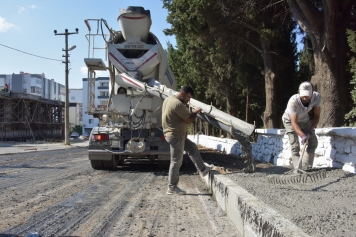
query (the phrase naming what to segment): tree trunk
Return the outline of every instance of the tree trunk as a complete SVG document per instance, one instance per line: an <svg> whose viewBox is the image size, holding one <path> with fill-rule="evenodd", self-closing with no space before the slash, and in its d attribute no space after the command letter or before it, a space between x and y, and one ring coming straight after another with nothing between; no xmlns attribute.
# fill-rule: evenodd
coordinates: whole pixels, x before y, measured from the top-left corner
<svg viewBox="0 0 356 237"><path fill-rule="evenodd" d="M226 98L226 107L227 113L234 116L232 113L233 111L233 104L237 102L235 101L234 101L231 89L231 85L228 84L230 83L223 83L225 84Z"/></svg>
<svg viewBox="0 0 356 237"><path fill-rule="evenodd" d="M247 91L246 96L245 112L245 121L248 122L249 120L249 92L248 83L246 86L246 93Z"/></svg>
<svg viewBox="0 0 356 237"><path fill-rule="evenodd" d="M330 70L328 65L324 59L321 47L314 48L315 73L311 80L312 84L315 86L315 90L319 92L322 96L322 103L320 120L318 126L319 127L328 127L341 126L343 122L343 116L340 116L345 113L342 108L340 101L341 97L339 92L340 90L340 86L336 78L336 74L332 71L338 71L336 70ZM345 95L346 91L343 92Z"/></svg>
<svg viewBox="0 0 356 237"><path fill-rule="evenodd" d="M346 68L345 67L347 63L346 58L346 49L347 45L345 21L339 20L340 22L335 23L337 27L333 30L329 29L327 33L325 25L321 35L308 35L312 43L314 53L315 73L311 80L316 90L322 95L321 117L318 126L321 127L338 127L344 125L344 116L348 108L347 98L348 90L348 83L346 80L345 72ZM325 42L329 42L327 47Z"/></svg>
<svg viewBox="0 0 356 237"><path fill-rule="evenodd" d="M261 36L260 38L262 49L262 56L264 63L265 82L266 98L266 104L262 119L264 124L264 128L278 128L279 126L278 109L277 104L278 106L276 94L275 80L276 76L274 72L274 66L273 55L269 52L271 52L269 43Z"/></svg>

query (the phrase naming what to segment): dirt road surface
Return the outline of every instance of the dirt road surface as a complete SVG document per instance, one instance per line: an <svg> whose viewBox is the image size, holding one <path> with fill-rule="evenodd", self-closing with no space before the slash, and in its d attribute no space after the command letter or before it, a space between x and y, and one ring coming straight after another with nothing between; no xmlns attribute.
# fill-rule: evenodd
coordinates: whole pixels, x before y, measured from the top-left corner
<svg viewBox="0 0 356 237"><path fill-rule="evenodd" d="M32 232L36 232L43 236L220 236L237 236L235 229L227 217L216 204L193 167L189 165L185 165L182 170L180 187L188 192L186 196L166 195L167 179L168 168L159 168L155 165L144 164L127 167L120 167L118 171L97 171L92 169L88 160L86 148L73 148L65 150L41 151L0 156L0 236L25 236Z"/></svg>

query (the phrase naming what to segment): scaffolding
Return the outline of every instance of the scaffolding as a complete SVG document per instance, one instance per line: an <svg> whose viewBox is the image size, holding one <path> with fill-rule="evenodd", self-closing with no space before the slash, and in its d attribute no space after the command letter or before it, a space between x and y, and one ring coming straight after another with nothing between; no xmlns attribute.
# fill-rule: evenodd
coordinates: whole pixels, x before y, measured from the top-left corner
<svg viewBox="0 0 356 237"><path fill-rule="evenodd" d="M31 140L33 141L40 140L64 140L64 102L60 101L46 99L39 96L24 93L8 92L0 91L0 141L14 141L23 142Z"/></svg>

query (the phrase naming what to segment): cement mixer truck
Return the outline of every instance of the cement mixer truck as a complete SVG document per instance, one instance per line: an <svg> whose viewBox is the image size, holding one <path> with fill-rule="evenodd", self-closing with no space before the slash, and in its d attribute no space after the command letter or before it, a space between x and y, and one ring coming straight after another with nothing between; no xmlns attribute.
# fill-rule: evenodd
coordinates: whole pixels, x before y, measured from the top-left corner
<svg viewBox="0 0 356 237"><path fill-rule="evenodd" d="M130 164L145 161L166 165L170 160L170 148L163 135L161 117L163 100L168 97L177 93L176 89L177 85L176 80L168 64L167 56L158 39L150 30L151 22L150 11L142 7L130 6L125 9L120 9L118 20L120 31L116 31L109 27L105 19L85 19L89 32L86 36L89 43L89 50L88 57L84 61L88 69L88 88L86 113L92 115L100 121L99 126L92 129L89 139L89 146L88 155L93 169L108 170L116 169L118 165L126 163ZM202 108L202 112L197 117L229 133L239 140L245 153L251 153L251 147L247 139L254 133L254 126L219 110L213 106L191 99L190 106ZM95 84L97 71L108 70L110 76L109 89L109 98L106 106L95 105ZM105 60L90 55L98 48L93 44L98 35L104 42ZM253 169L251 159L247 166L250 173ZM93 22L97 29L92 33Z"/></svg>

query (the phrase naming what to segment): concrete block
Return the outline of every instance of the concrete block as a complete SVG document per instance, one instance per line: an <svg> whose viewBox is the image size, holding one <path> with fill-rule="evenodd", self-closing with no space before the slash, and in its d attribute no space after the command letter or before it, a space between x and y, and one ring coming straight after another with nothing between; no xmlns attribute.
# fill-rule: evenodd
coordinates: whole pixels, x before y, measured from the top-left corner
<svg viewBox="0 0 356 237"><path fill-rule="evenodd" d="M336 149L328 148L325 150L324 156L327 158L335 159L335 155L337 151Z"/></svg>
<svg viewBox="0 0 356 237"><path fill-rule="evenodd" d="M258 235L256 235L251 227L247 225L245 225L244 228L244 235L242 236L247 237L258 237Z"/></svg>
<svg viewBox="0 0 356 237"><path fill-rule="evenodd" d="M349 154L341 153L343 154L337 153L336 152L335 159L335 160L342 163L355 164L356 164L356 156L352 155L354 154Z"/></svg>
<svg viewBox="0 0 356 237"><path fill-rule="evenodd" d="M229 188L228 186L238 186L233 181L227 178L223 177L219 180L215 178L215 176L214 177L212 180L212 189L214 190L213 192L213 196L218 203L220 203L220 206L222 210L226 213L227 211L225 199ZM212 171L215 173L211 173L216 175L219 174L217 171Z"/></svg>
<svg viewBox="0 0 356 237"><path fill-rule="evenodd" d="M211 190L214 198L216 198L217 203L225 212L234 225L241 236L247 236L251 237L262 236L281 236L302 237L309 236L288 220L242 188L237 184L227 177L220 174L216 171L211 171L209 175L201 178Z"/></svg>
<svg viewBox="0 0 356 237"><path fill-rule="evenodd" d="M314 162L313 166L316 167L329 167L330 161L330 159L328 158L326 158L322 156L318 157L314 160Z"/></svg>
<svg viewBox="0 0 356 237"><path fill-rule="evenodd" d="M346 147L344 147L344 152L346 153L350 153L351 151L350 146Z"/></svg>
<svg viewBox="0 0 356 237"><path fill-rule="evenodd" d="M346 139L336 139L334 143L335 147L339 153L342 153L344 149L344 144L343 144L345 140Z"/></svg>
<svg viewBox="0 0 356 237"><path fill-rule="evenodd" d="M336 168L343 169L341 168L345 165L344 164L336 161L331 160L333 161L330 161L330 167L335 168Z"/></svg>
<svg viewBox="0 0 356 237"><path fill-rule="evenodd" d="M256 129L256 131L255 129L256 133L261 134L267 134L282 135L285 133L285 129Z"/></svg>
<svg viewBox="0 0 356 237"><path fill-rule="evenodd" d="M325 152L325 149L322 149L318 147L315 151L315 154L320 156L324 156Z"/></svg>
<svg viewBox="0 0 356 237"><path fill-rule="evenodd" d="M291 161L290 160L285 158L281 159L277 158L277 161L275 165L280 166L287 166L291 164Z"/></svg>
<svg viewBox="0 0 356 237"><path fill-rule="evenodd" d="M352 173L356 173L356 169L355 165L345 164L342 168L344 171Z"/></svg>
<svg viewBox="0 0 356 237"><path fill-rule="evenodd" d="M245 234L246 232L244 224L244 221L241 216L243 216L242 215L238 207L238 197L236 193L234 192L230 192L230 190L229 190L226 197L225 205L227 210L228 210L226 213L228 217L232 222L235 226L239 234L239 236L246 236Z"/></svg>
<svg viewBox="0 0 356 237"><path fill-rule="evenodd" d="M352 127L344 127L342 128L337 127L333 128L326 128L316 129L315 133L318 135L332 136L349 137L356 137L356 128Z"/></svg>
<svg viewBox="0 0 356 237"><path fill-rule="evenodd" d="M345 142L343 144L344 148L344 152L346 153L350 153L351 149L350 148L355 145L355 142L351 139L345 139Z"/></svg>
<svg viewBox="0 0 356 237"><path fill-rule="evenodd" d="M356 155L356 146L352 146L351 149L351 153L354 155Z"/></svg>

